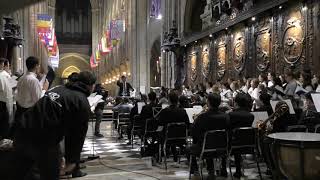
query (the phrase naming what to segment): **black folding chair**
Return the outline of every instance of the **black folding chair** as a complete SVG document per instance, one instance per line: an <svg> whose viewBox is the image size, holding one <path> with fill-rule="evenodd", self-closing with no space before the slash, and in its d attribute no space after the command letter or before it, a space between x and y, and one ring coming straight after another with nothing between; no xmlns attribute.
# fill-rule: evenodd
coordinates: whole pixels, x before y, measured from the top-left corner
<svg viewBox="0 0 320 180"><path fill-rule="evenodd" d="M135 115L133 121L131 132L131 139L130 139L132 147L133 149L133 144L134 136L137 135L140 137L141 137L141 143L142 145L142 141L143 129L144 131L143 127L143 124L140 124L142 123L138 121L140 121L140 117L139 115Z"/></svg>
<svg viewBox="0 0 320 180"><path fill-rule="evenodd" d="M167 156L166 149L167 145L173 145L180 146L180 147L187 144L187 136L188 138L187 125L184 123L168 123L166 127L166 131L165 138L163 146L164 157L164 161L166 172L167 170ZM159 157L161 155L160 153Z"/></svg>
<svg viewBox="0 0 320 180"><path fill-rule="evenodd" d="M112 120L111 135L114 135L114 130L117 129L118 129L118 123L117 125L118 121L118 111L114 110L113 109Z"/></svg>
<svg viewBox="0 0 320 180"><path fill-rule="evenodd" d="M153 113L153 117L156 118L157 118L161 111L162 111L162 107L153 107L152 109Z"/></svg>
<svg viewBox="0 0 320 180"><path fill-rule="evenodd" d="M124 130L125 129L129 126L127 125L130 125L130 113L118 113L118 120L117 118L118 124L118 128L119 136L121 137L122 134Z"/></svg>
<svg viewBox="0 0 320 180"><path fill-rule="evenodd" d="M229 159L231 155L236 153L241 155L246 154L251 154L255 155L255 158L260 178L262 180L262 178L261 171L259 163L258 155L257 136L256 129L255 129L251 127L239 127L241 128L236 128L232 130L232 138L230 142L230 146L229 157ZM229 163L229 169L231 173L231 166ZM233 175L232 178L233 180Z"/></svg>
<svg viewBox="0 0 320 180"><path fill-rule="evenodd" d="M156 120L153 118L148 118L150 119L146 119L145 128L144 126L144 131L142 139L141 148L140 146L141 152L141 156L149 156L155 154L155 150L154 152L149 152L150 149L152 149L151 146L157 145L161 144L159 142L157 128L158 130L158 125ZM162 149L160 147L160 145L158 149Z"/></svg>
<svg viewBox="0 0 320 180"><path fill-rule="evenodd" d="M291 125L293 126L288 126L287 128L287 132L308 132L308 130L307 126L303 125Z"/></svg>
<svg viewBox="0 0 320 180"><path fill-rule="evenodd" d="M227 161L230 165L229 159L228 144L229 140L228 138L228 134L226 130L210 130L212 131L207 131L204 136L201 153L200 154L198 161L200 175L202 180L203 180L203 175L202 171L203 165L202 163L204 159L212 159L225 156L227 159ZM191 171L192 157L198 155L192 154L190 155L189 174L189 180L191 179Z"/></svg>

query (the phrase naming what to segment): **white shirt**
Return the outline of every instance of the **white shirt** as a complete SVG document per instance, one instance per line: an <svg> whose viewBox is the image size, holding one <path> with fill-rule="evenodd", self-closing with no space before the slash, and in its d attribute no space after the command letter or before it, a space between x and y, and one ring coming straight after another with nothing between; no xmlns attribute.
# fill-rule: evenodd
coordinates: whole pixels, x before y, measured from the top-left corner
<svg viewBox="0 0 320 180"><path fill-rule="evenodd" d="M37 78L36 74L32 72L27 72L27 74L20 78L17 85L17 93L16 100L19 105L24 108L28 108L32 107L44 94L46 92L42 90L39 80Z"/></svg>
<svg viewBox="0 0 320 180"><path fill-rule="evenodd" d="M206 88L206 93L208 94L213 93L213 92L212 88L208 88L207 90Z"/></svg>
<svg viewBox="0 0 320 180"><path fill-rule="evenodd" d="M320 92L320 86L319 84L316 90L316 92Z"/></svg>
<svg viewBox="0 0 320 180"><path fill-rule="evenodd" d="M11 116L13 111L13 99L12 88L9 82L10 75L5 71L4 70L0 70L0 100L1 102L5 102L6 104L7 109L9 113L9 116Z"/></svg>
<svg viewBox="0 0 320 180"><path fill-rule="evenodd" d="M256 106L254 107L258 109L263 105L260 99L260 92L259 88L255 88L252 92L252 95L251 96L254 101L253 104Z"/></svg>
<svg viewBox="0 0 320 180"><path fill-rule="evenodd" d="M273 86L275 84L271 81L268 81L268 86L269 88Z"/></svg>

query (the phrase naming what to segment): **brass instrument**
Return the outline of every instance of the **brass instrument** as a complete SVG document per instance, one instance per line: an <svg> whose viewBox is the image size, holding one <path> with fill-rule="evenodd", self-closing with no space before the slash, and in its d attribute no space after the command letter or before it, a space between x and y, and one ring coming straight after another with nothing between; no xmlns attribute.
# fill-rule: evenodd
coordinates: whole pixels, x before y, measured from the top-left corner
<svg viewBox="0 0 320 180"><path fill-rule="evenodd" d="M273 130L273 124L276 119L280 117L286 113L289 112L289 107L285 102L281 101L279 102L278 102L275 108L275 112L267 119L264 122L258 123L258 128L261 132L262 131L267 134ZM267 123L270 122L270 126L267 126Z"/></svg>

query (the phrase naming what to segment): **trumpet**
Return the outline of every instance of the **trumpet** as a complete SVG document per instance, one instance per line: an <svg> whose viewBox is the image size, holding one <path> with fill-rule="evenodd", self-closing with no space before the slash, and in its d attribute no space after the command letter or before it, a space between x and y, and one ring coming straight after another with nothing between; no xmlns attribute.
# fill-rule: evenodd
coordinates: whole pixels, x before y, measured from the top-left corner
<svg viewBox="0 0 320 180"><path fill-rule="evenodd" d="M258 129L265 132L267 134L273 130L273 125L276 120L280 117L289 112L289 107L285 102L281 101L279 102L278 102L275 108L275 112L267 119L264 122L258 123ZM270 121L270 126L267 126L267 125Z"/></svg>

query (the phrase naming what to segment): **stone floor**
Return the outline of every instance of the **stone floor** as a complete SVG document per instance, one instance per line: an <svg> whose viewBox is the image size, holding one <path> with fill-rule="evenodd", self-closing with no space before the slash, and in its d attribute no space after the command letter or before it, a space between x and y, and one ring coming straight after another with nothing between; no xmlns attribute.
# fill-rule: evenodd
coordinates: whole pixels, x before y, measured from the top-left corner
<svg viewBox="0 0 320 180"><path fill-rule="evenodd" d="M78 178L84 180L158 180L179 180L188 179L188 169L187 162L183 161L179 164L172 163L172 158L170 158L167 173L164 168L163 165L151 166L151 158L140 158L139 151L139 145L135 144L133 148L129 145L126 144L126 140L117 141L117 133L111 133L111 122L103 122L101 125L102 134L106 137L98 139L93 139L92 134L92 127L90 124L82 154L83 158L86 158L92 154L94 146L94 152L101 157L95 160L89 161L84 164L88 167L83 170L89 174L86 177ZM245 177L241 179L259 179L254 163L247 160L246 161ZM218 177L215 179L231 179L231 177L227 178ZM262 164L262 170L264 173L265 169ZM265 175L262 179L269 179ZM200 179L197 177L193 177L193 179ZM233 172L234 168L232 168Z"/></svg>

